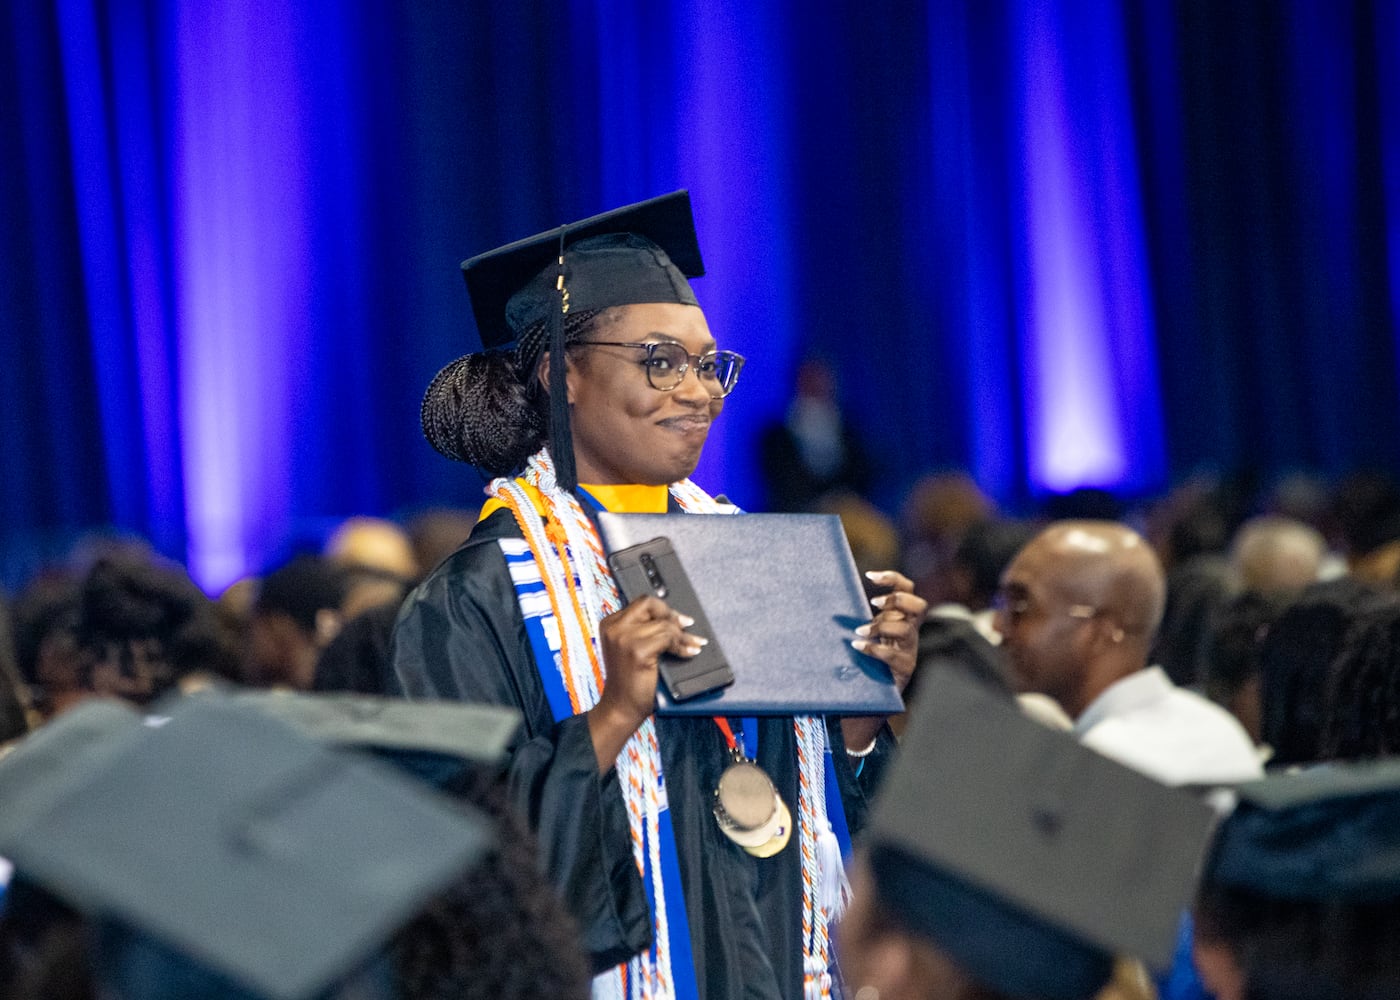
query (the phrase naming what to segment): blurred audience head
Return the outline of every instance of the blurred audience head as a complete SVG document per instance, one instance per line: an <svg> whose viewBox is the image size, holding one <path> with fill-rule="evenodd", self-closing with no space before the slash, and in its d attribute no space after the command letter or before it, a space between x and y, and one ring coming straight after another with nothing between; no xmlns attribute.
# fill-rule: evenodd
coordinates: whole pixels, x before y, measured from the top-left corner
<svg viewBox="0 0 1400 1000"><path fill-rule="evenodd" d="M1167 596L1164 615L1151 658L1162 667L1174 683L1184 686L1198 684L1209 667L1209 639L1215 620L1240 588L1227 558L1214 553L1200 553L1174 565L1166 575Z"/></svg>
<svg viewBox="0 0 1400 1000"><path fill-rule="evenodd" d="M20 594L13 608L13 632L17 672L28 690L31 706L41 721L61 712L87 695L77 634L81 597L79 577L66 571L49 570L36 575Z"/></svg>
<svg viewBox="0 0 1400 1000"><path fill-rule="evenodd" d="M98 559L81 583L76 633L83 657L87 685L93 693L144 704L161 696L188 679L237 676L237 654L214 609L213 603L179 566L159 559Z"/></svg>
<svg viewBox="0 0 1400 1000"><path fill-rule="evenodd" d="M1231 545L1231 562L1243 590L1282 595L1296 594L1318 579L1327 550L1325 539L1315 528L1295 519L1274 515L1264 515L1245 522L1236 534Z"/></svg>
<svg viewBox="0 0 1400 1000"><path fill-rule="evenodd" d="M817 504L818 512L838 515L856 564L860 571L891 569L899 564L899 535L894 523L872 504L853 493L841 493L827 496Z"/></svg>
<svg viewBox="0 0 1400 1000"><path fill-rule="evenodd" d="M29 708L30 704L29 691L18 670L9 607L4 600L0 598L0 747L28 732L31 721Z"/></svg>
<svg viewBox="0 0 1400 1000"><path fill-rule="evenodd" d="M1029 522L1010 520L985 520L968 527L953 553L949 573L949 599L974 611L981 611L991 607L1000 585L1001 575L1016 555L1037 533L1037 527Z"/></svg>
<svg viewBox="0 0 1400 1000"><path fill-rule="evenodd" d="M1331 665L1326 690L1326 708L1321 737L1321 757L1327 760L1364 760L1400 755L1400 601L1376 602L1359 609L1346 630L1339 649Z"/></svg>
<svg viewBox="0 0 1400 1000"><path fill-rule="evenodd" d="M332 533L325 544L323 554L337 566L376 570L410 581L418 579L422 573L408 532L396 523L385 519L365 516L356 516L343 521Z"/></svg>
<svg viewBox="0 0 1400 1000"><path fill-rule="evenodd" d="M322 556L304 555L295 558L261 578L253 605L249 635L248 682L256 686L272 687L281 686L308 691L313 685L317 663L322 651L338 634L344 622L342 608L346 595L346 577L343 570Z"/></svg>
<svg viewBox="0 0 1400 1000"><path fill-rule="evenodd" d="M464 509L439 507L426 510L408 520L407 529L417 565L422 575L435 568L466 541L478 519L478 512Z"/></svg>
<svg viewBox="0 0 1400 1000"><path fill-rule="evenodd" d="M1271 627L1260 650L1261 737L1272 750L1271 767L1313 763L1322 758L1322 742L1332 664L1341 651L1351 626L1366 609L1397 600L1356 580L1345 578L1311 585L1286 608Z"/></svg>
<svg viewBox="0 0 1400 1000"><path fill-rule="evenodd" d="M906 574L915 582L916 591L933 605L950 600L948 574L954 552L969 527L995 517L995 505L981 490L970 476L961 471L946 471L922 476L906 496L900 519L904 536L904 566Z"/></svg>
<svg viewBox="0 0 1400 1000"><path fill-rule="evenodd" d="M1360 471L1346 477L1334 491L1331 514L1338 536L1339 546L1346 556L1353 575L1364 582L1387 587L1400 569L1400 485L1391 474L1373 471Z"/></svg>
<svg viewBox="0 0 1400 1000"><path fill-rule="evenodd" d="M1261 703L1262 648L1272 626L1288 605L1285 599L1277 595L1248 591L1237 596L1224 606L1212 624L1208 639L1203 688L1207 696L1230 711L1239 720L1256 744L1262 740Z"/></svg>

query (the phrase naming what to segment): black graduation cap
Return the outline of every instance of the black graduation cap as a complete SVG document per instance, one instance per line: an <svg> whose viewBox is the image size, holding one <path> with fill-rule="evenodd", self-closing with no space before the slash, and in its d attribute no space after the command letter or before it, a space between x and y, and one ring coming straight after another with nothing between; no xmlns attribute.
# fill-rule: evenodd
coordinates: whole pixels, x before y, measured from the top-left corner
<svg viewBox="0 0 1400 1000"><path fill-rule="evenodd" d="M660 302L697 303L686 278L704 274L688 191L681 190L561 226L470 258L461 264L484 349L508 346L526 326L543 321L562 311L557 283L559 255L564 250L564 273L570 311L594 310L620 305Z"/></svg>
<svg viewBox="0 0 1400 1000"><path fill-rule="evenodd" d="M102 923L130 927L169 952L221 973L265 998L299 1000L319 993L363 964L432 897L468 870L489 844L489 822L377 762L331 749L262 712L212 696L171 704L168 716L66 786L60 799L30 812L0 837L0 853L14 862L16 871Z"/></svg>
<svg viewBox="0 0 1400 1000"><path fill-rule="evenodd" d="M308 694L285 691L244 691L229 695L234 701L287 721L314 738L339 746L369 751L436 787L452 791L472 774L494 773L504 762L509 745L520 727L521 715L517 710L502 706L441 701L417 701L347 693Z"/></svg>
<svg viewBox="0 0 1400 1000"><path fill-rule="evenodd" d="M897 760L881 794L870 832L870 862L880 902L911 930L923 934L979 982L1010 995L1067 1000L1093 995L1109 976L1115 955L1132 955L1160 968L1171 962L1180 917L1190 899L1214 813L1188 792L1165 787L1034 721L983 685L954 671L939 671L926 678Z"/></svg>
<svg viewBox="0 0 1400 1000"><path fill-rule="evenodd" d="M656 303L698 304L687 278L704 274L688 192L681 190L571 223L467 259L462 266L483 347L489 350L515 343L517 358L525 369L541 355L546 343L553 356L563 355L564 314L631 304ZM557 480L564 489L574 489L576 480L563 365L553 365L550 372L550 442ZM528 343L518 341L521 333L538 326L545 335Z"/></svg>
<svg viewBox="0 0 1400 1000"><path fill-rule="evenodd" d="M58 716L20 742L0 762L0 843L12 836L34 817L40 815L66 795L75 784L79 784L101 769L110 757L139 738L143 731L141 715L128 704L114 699L89 699Z"/></svg>
<svg viewBox="0 0 1400 1000"><path fill-rule="evenodd" d="M1370 903L1400 901L1400 760L1322 765L1306 771L1274 775L1237 787L1238 805L1217 833L1206 876L1212 884L1246 889L1274 899Z"/></svg>

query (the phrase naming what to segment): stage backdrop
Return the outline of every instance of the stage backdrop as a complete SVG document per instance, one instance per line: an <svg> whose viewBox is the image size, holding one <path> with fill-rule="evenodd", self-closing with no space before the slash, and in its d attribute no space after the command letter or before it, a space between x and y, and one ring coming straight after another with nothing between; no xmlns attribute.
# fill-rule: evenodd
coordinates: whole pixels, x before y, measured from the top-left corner
<svg viewBox="0 0 1400 1000"><path fill-rule="evenodd" d="M795 363L814 352L837 364L844 403L879 458L877 499L890 507L920 471L963 466L1005 503L1089 483L1142 495L1195 468L1342 471L1361 465L1396 466L1398 424L1395 319L1400 282L1400 22L1395 3L844 2L334 2L14 0L0 16L0 332L0 533L10 583L82 528L107 525L149 536L213 591L349 513L403 514L432 503L477 503L482 478L433 454L417 428L420 393L438 367L477 345L458 265L462 258L533 231L679 187L691 189L709 274L696 287L720 342L751 358L696 478L744 504L759 502L752 438L785 408Z"/></svg>

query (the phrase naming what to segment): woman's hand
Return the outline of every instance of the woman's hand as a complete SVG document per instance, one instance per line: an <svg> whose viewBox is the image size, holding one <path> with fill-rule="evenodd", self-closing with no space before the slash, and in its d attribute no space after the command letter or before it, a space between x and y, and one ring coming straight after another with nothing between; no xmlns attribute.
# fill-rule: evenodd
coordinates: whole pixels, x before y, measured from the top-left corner
<svg viewBox="0 0 1400 1000"><path fill-rule="evenodd" d="M684 628L694 624L693 620L677 613L655 596L645 596L601 620L599 628L599 641L605 672L605 684L598 703L588 713L590 730L601 774L611 769L626 742L654 709L659 657L664 653L688 658L698 654L707 640L684 632Z"/></svg>
<svg viewBox="0 0 1400 1000"><path fill-rule="evenodd" d="M881 661L889 667L897 689L903 693L916 668L919 629L927 610L927 601L913 593L913 581L895 571L878 571L865 574L874 584L890 588L890 592L873 598L872 603L878 611L871 623L855 629L858 637L852 643L854 648ZM842 720L842 730L848 751L860 755L873 746L886 717L847 717Z"/></svg>
<svg viewBox="0 0 1400 1000"><path fill-rule="evenodd" d="M884 662L890 669L898 690L903 691L913 674L916 665L919 629L928 607L927 601L914 593L913 581L895 571L867 572L867 577L877 585L891 588L890 592L873 598L871 603L877 608L877 613L871 622L856 629L857 639L851 644L858 650Z"/></svg>

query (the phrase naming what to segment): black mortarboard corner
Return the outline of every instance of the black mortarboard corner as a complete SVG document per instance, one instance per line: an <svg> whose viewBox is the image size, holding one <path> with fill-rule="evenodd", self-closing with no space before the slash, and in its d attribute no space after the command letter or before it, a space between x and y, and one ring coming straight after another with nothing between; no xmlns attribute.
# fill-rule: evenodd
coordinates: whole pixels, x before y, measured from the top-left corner
<svg viewBox="0 0 1400 1000"><path fill-rule="evenodd" d="M1212 884L1244 889L1275 899L1375 903L1400 901L1400 760L1353 764L1326 764L1303 772L1275 775L1237 787L1238 805L1217 833L1206 876Z"/></svg>
<svg viewBox="0 0 1400 1000"><path fill-rule="evenodd" d="M1046 1000L1073 1000L1094 995L1108 979L1116 955L1131 955L1162 969L1171 963L1180 916L1190 899L1214 813L1188 792L1167 788L1078 744L1071 736L1044 727L976 681L951 671L939 671L927 678L868 834L870 863L881 904L904 926L927 937L978 982L1003 993Z"/></svg>
<svg viewBox="0 0 1400 1000"><path fill-rule="evenodd" d="M370 962L387 940L434 896L467 871L489 845L488 821L375 761L332 749L262 712L212 696L174 703L165 717L66 784L62 796L7 826L0 847L21 876L71 904L99 923L103 953L96 969L102 975L151 972L163 983L210 969L258 996L283 1000L311 998ZM113 927L128 947L144 947L144 954L130 962L106 950Z"/></svg>
<svg viewBox="0 0 1400 1000"><path fill-rule="evenodd" d="M468 259L462 266L483 348L490 350L515 344L523 370L529 370L545 345L517 343L521 332L543 322L550 338L548 349L554 359L564 356L564 314L640 303L698 304L687 279L704 274L688 192L677 191L553 229ZM557 482L571 491L576 485L563 364L551 365L550 442Z"/></svg>
<svg viewBox="0 0 1400 1000"><path fill-rule="evenodd" d="M39 816L103 766L108 758L139 738L143 731L141 715L127 703L108 699L88 699L60 715L23 740L0 762L0 844L35 817Z"/></svg>
<svg viewBox="0 0 1400 1000"><path fill-rule="evenodd" d="M418 701L343 693L307 694L279 691L245 691L227 695L233 701L285 720L312 737L337 746L369 751L419 778L445 790L454 790L469 774L495 774L522 722L518 710L502 706L440 701Z"/></svg>

